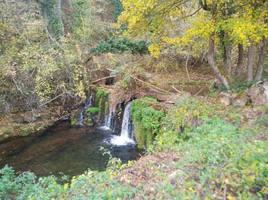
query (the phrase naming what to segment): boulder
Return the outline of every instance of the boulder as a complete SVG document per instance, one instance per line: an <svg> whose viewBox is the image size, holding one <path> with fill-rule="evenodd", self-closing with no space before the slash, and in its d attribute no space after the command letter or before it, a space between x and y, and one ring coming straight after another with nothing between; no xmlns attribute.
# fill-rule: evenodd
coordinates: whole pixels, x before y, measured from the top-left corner
<svg viewBox="0 0 268 200"><path fill-rule="evenodd" d="M177 170L173 172L168 176L168 179L171 185L172 184L173 186L178 185L183 185L183 184L185 180L185 173L181 170Z"/></svg>
<svg viewBox="0 0 268 200"><path fill-rule="evenodd" d="M29 111L25 112L22 116L23 118L23 122L26 123L31 123L37 121L41 116L39 112L35 111Z"/></svg>
<svg viewBox="0 0 268 200"><path fill-rule="evenodd" d="M263 82L263 83L255 85L248 89L247 94L250 99L251 103L255 106L258 106L268 104L268 82Z"/></svg>
<svg viewBox="0 0 268 200"><path fill-rule="evenodd" d="M232 105L236 107L242 107L246 106L247 102L247 99L243 98L240 99L239 97L238 99L234 99Z"/></svg>
<svg viewBox="0 0 268 200"><path fill-rule="evenodd" d="M232 105L236 107L242 107L246 106L249 101L249 99L246 93L243 92L242 94L233 94L233 98Z"/></svg>
<svg viewBox="0 0 268 200"><path fill-rule="evenodd" d="M229 93L225 92L221 92L219 96L219 99L222 104L226 106L228 106L232 104L232 95Z"/></svg>

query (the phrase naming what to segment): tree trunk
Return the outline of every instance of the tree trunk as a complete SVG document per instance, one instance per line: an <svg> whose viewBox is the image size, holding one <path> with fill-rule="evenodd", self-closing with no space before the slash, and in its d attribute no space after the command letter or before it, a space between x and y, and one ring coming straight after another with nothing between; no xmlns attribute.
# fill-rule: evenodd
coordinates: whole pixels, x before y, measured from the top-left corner
<svg viewBox="0 0 268 200"><path fill-rule="evenodd" d="M63 21L64 28L65 34L71 31L72 25L72 10L70 0L62 0L62 13L64 14L62 19Z"/></svg>
<svg viewBox="0 0 268 200"><path fill-rule="evenodd" d="M56 7L58 19L60 24L59 23L60 27L60 32L61 36L64 35L64 28L62 16L62 0L57 0L57 4Z"/></svg>
<svg viewBox="0 0 268 200"><path fill-rule="evenodd" d="M227 71L229 76L231 76L232 72L232 64L231 55L232 51L231 44L228 42L226 42L225 49L225 57L226 55L225 60L225 68Z"/></svg>
<svg viewBox="0 0 268 200"><path fill-rule="evenodd" d="M264 68L265 55L266 51L265 52L266 48L267 42L265 38L264 38L261 43L261 45L260 49L258 62L256 75L255 78L256 81L260 81L261 80Z"/></svg>
<svg viewBox="0 0 268 200"><path fill-rule="evenodd" d="M209 41L208 58L208 62L210 66L215 74L216 78L229 90L230 89L229 84L227 80L221 73L216 65L215 58L215 42L213 36L210 36Z"/></svg>
<svg viewBox="0 0 268 200"><path fill-rule="evenodd" d="M244 53L244 49L242 44L238 44L238 52L237 65L235 71L235 75L238 76L241 74L243 66Z"/></svg>
<svg viewBox="0 0 268 200"><path fill-rule="evenodd" d="M248 71L247 76L247 80L249 81L253 81L253 71L254 67L255 55L255 48L254 44L251 44L248 48L248 60L247 69Z"/></svg>
<svg viewBox="0 0 268 200"><path fill-rule="evenodd" d="M232 71L232 60L231 58L232 48L231 44L229 40L228 34L226 32L222 31L222 36L221 36L223 51L224 67L229 76L231 75Z"/></svg>

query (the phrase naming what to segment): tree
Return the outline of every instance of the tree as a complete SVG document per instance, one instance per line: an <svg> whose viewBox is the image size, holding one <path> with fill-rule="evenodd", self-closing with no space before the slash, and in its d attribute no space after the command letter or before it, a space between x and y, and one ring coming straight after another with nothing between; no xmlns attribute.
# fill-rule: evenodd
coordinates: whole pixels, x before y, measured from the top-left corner
<svg viewBox="0 0 268 200"><path fill-rule="evenodd" d="M255 65L254 52L252 49L268 38L267 8L268 4L266 0L241 0L237 1L229 0L198 0L200 1L170 0L165 1L157 0L122 0L124 10L119 18L119 25L127 25L127 30L123 33L130 37L145 37L151 41L150 51L153 56L158 57L162 48L172 45L181 48L186 49L191 53L190 49L194 49L195 51L207 49L206 52L208 56L208 62L215 74L217 79L229 90L229 80L225 77L231 77L234 72L240 71L236 67L240 68L245 59L243 49L248 48L248 79L251 80L253 76L253 69ZM232 60L233 54L232 50L234 46L238 46L237 67ZM265 55L265 53L259 53L260 57L259 61L258 74L262 74L262 65ZM260 51L265 52L265 44ZM204 48L199 48L201 43ZM220 66L224 66L223 70ZM258 75L258 78L262 75Z"/></svg>

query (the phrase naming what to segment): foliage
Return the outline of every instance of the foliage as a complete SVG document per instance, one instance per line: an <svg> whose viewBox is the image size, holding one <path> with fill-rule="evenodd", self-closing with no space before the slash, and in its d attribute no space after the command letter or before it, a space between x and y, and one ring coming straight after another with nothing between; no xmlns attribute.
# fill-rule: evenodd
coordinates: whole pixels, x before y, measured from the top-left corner
<svg viewBox="0 0 268 200"><path fill-rule="evenodd" d="M122 4L120 0L112 0L115 8L114 11L114 19L117 20L123 10Z"/></svg>
<svg viewBox="0 0 268 200"><path fill-rule="evenodd" d="M259 45L263 45L268 38L267 11L268 5L267 1L259 1L253 2L248 0L230 1L221 0L219 1L208 1L204 0L196 1L186 1L166 0L168 1L154 0L150 1L144 0L122 0L123 11L118 20L118 29L122 26L127 27L122 35L133 38L147 38L150 42L149 51L153 57L159 57L163 49L175 47L179 53L199 57L201 55L208 54L208 61L215 74L217 79L229 90L229 84L225 76L232 77L240 66L233 66L232 55L238 55L231 50L239 45L245 48L256 47ZM259 73L263 64L262 54L260 50L258 54L260 63L255 62ZM252 81L253 74L249 61L248 68L248 80ZM255 80L261 79L256 72ZM244 57L240 57L244 63Z"/></svg>
<svg viewBox="0 0 268 200"><path fill-rule="evenodd" d="M0 186L0 199L11 199L15 198L19 200L38 199L44 200L57 199L71 199L75 200L88 199L119 199L130 198L135 194L135 189L121 184L116 180L110 178L109 172L97 172L89 171L83 174L76 177L73 177L70 183L60 184L58 183L58 179L52 176L48 177L37 178L33 173L26 172L17 176L12 168L6 167L0 170L1 177L0 178L1 183Z"/></svg>
<svg viewBox="0 0 268 200"><path fill-rule="evenodd" d="M176 102L176 106L172 109L170 109L163 123L164 123L165 126L164 131L169 130L171 130L179 132L180 129L188 129L194 126L196 126L203 122L202 121L202 120L209 117L209 116L213 115L214 109L210 106L202 101L192 97L187 96L183 96Z"/></svg>
<svg viewBox="0 0 268 200"><path fill-rule="evenodd" d="M11 3L1 3L1 8L0 10L2 19L0 27L1 39L5 38L8 40L1 40L1 47L0 62L1 66L0 75L0 86L1 100L5 106L1 111L8 112L15 112L29 110L33 109L55 97L61 95L55 100L64 102L78 98L81 99L85 98L85 93L87 89L85 86L89 80L89 76L84 65L81 64L81 50L80 46L76 44L77 40L72 34L67 37L61 37L62 33L58 34L56 30L47 32L46 30L49 25L46 17L54 17L59 18L56 7L56 1L52 1L28 2L22 1ZM16 18L13 14L18 12L21 7L21 14ZM40 15L41 10L44 16ZM82 25L77 25L75 29ZM55 35L49 32L55 32ZM59 36L62 39L57 40Z"/></svg>
<svg viewBox="0 0 268 200"><path fill-rule="evenodd" d="M134 100L132 104L131 111L131 115L133 120L135 132L135 137L137 141L139 149L140 148L149 148L153 143L155 136L160 132L161 126L161 122L164 116L165 115L163 111L160 111L153 108L152 105L157 103L154 99L150 98L147 97L142 99Z"/></svg>
<svg viewBox="0 0 268 200"><path fill-rule="evenodd" d="M255 5L247 0L243 0L229 3L229 4L225 1L201 1L197 3L193 1L187 2L177 2L174 0L170 0L163 2L158 0L148 1L144 0L140 1L126 0L121 1L124 9L122 14L119 18L119 23L127 23L128 27L125 34L130 35L134 35L148 34L149 37L157 43L154 44L162 45L163 43L183 45L195 42L194 38L208 39L211 34L224 30L230 34L233 41L244 44L247 46L250 40L259 41L263 37L267 37L267 24L265 24L265 19L267 19L267 14L265 11L267 4L263 5L259 2ZM170 31L176 30L176 25L180 27L180 18L189 19L189 24L191 24L188 29L184 30L182 36L174 37L170 37ZM226 12L230 12L232 14L226 14ZM191 13L197 14L192 16ZM237 16L233 14L237 12Z"/></svg>
<svg viewBox="0 0 268 200"><path fill-rule="evenodd" d="M90 107L87 109L87 113L92 114L90 115L95 115L99 113L99 107Z"/></svg>
<svg viewBox="0 0 268 200"><path fill-rule="evenodd" d="M144 41L132 41L128 39L124 38L119 38L111 37L106 41L102 41L98 44L96 48L91 49L91 52L96 54L109 53L117 53L130 52L133 54L145 54L149 51L147 49L148 44Z"/></svg>
<svg viewBox="0 0 268 200"><path fill-rule="evenodd" d="M93 28L92 21L92 14L90 2L86 0L75 0L71 2L72 8L73 9L71 13L72 20L70 26L71 29L77 39L78 40L86 44L91 42L92 34L92 26Z"/></svg>
<svg viewBox="0 0 268 200"><path fill-rule="evenodd" d="M64 32L63 27L63 23L61 19L61 13L58 12L57 4L57 0L42 0L38 3L40 3L41 10L43 15L47 20L48 21L47 28L48 26L48 30L56 39L60 39L63 36Z"/></svg>
<svg viewBox="0 0 268 200"><path fill-rule="evenodd" d="M267 142L248 139L254 137L253 133L242 132L232 124L217 118L205 120L202 125L192 129L187 132L188 138L174 145L170 143L169 149L172 149L181 155L181 159L176 163L176 168L180 169L183 173L183 177L187 177L177 186L173 187L173 196L180 196L183 198L200 198L204 194L207 199L216 198L220 195L224 195L224 189L229 199L260 199L267 195L267 174L268 176L267 159L268 152L266 147ZM167 148L167 144L158 141L169 138L170 134L164 135L157 139L157 149ZM165 186L165 192L167 192L167 186ZM198 191L192 188L200 188ZM163 184L171 184L166 182Z"/></svg>

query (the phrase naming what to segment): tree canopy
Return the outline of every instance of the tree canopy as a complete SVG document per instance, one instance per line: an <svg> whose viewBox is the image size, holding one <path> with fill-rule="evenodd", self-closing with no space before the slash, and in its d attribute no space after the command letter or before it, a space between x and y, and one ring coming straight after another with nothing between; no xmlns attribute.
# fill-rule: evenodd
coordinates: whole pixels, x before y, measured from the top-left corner
<svg viewBox="0 0 268 200"><path fill-rule="evenodd" d="M159 57L162 48L174 46L181 50L185 50L189 53L198 55L206 50L208 54L208 61L215 73L218 79L229 89L228 82L216 64L215 57L221 58L225 69L228 72L227 77L238 71L231 60L231 53L234 46L238 45L242 48L249 48L248 53L251 54L252 45L254 47L265 46L260 48L257 72L262 66L262 54L264 54L266 42L268 35L268 2L264 0L241 0L237 1L229 0L198 0L200 1L170 0L165 1L157 0L122 0L124 10L119 19L119 26L128 25L124 34L131 37L147 37L151 42L149 50L154 57ZM252 71L251 59L248 59L249 71ZM248 76L248 80L252 81L253 71ZM219 51L215 51L218 46ZM260 77L255 78L260 80Z"/></svg>

